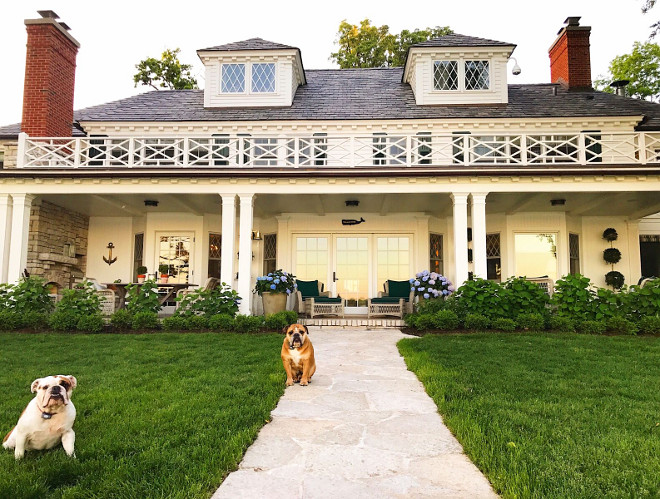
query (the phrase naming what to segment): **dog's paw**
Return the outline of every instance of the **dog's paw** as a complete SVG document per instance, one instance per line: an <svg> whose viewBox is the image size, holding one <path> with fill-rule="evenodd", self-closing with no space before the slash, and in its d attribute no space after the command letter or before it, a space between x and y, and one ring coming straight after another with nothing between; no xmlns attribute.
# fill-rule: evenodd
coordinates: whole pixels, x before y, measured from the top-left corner
<svg viewBox="0 0 660 499"><path fill-rule="evenodd" d="M22 459L24 456L24 452L15 452L15 454L14 456L17 461Z"/></svg>
<svg viewBox="0 0 660 499"><path fill-rule="evenodd" d="M301 379L300 384L302 386L306 386L308 385L308 381L303 379Z"/></svg>
<svg viewBox="0 0 660 499"><path fill-rule="evenodd" d="M287 378L286 382L286 386L293 386L294 382L291 378Z"/></svg>

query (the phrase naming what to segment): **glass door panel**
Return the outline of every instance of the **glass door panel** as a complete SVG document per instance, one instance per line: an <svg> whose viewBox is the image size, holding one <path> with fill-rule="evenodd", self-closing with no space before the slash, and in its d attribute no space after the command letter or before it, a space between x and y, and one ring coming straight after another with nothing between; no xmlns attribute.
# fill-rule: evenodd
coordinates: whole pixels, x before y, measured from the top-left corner
<svg viewBox="0 0 660 499"><path fill-rule="evenodd" d="M335 241L335 257L336 289L337 295L346 300L347 313L366 313L367 302L369 297L369 253L368 236L336 236Z"/></svg>
<svg viewBox="0 0 660 499"><path fill-rule="evenodd" d="M409 236L377 236L377 291L382 291L385 281L390 280L408 280L411 276L411 245Z"/></svg>
<svg viewBox="0 0 660 499"><path fill-rule="evenodd" d="M299 236L295 238L295 269L294 273L297 279L308 281L311 280L317 280L324 284L324 290L330 289L330 283L328 282L329 264L329 251L328 236Z"/></svg>
<svg viewBox="0 0 660 499"><path fill-rule="evenodd" d="M158 243L157 268L161 265L167 265L169 269L169 283L186 283L190 282L190 273L192 268L192 264L191 260L193 239L192 235L158 235Z"/></svg>

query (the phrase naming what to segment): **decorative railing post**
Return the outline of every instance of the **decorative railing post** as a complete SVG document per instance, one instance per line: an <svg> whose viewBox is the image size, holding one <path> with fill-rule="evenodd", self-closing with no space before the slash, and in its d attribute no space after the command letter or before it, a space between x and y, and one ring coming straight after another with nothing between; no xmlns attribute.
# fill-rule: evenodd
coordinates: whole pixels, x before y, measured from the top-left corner
<svg viewBox="0 0 660 499"><path fill-rule="evenodd" d="M128 146L128 150L127 167L131 169L134 165L135 161L134 162L135 146L135 138L130 136Z"/></svg>
<svg viewBox="0 0 660 499"><path fill-rule="evenodd" d="M349 144L350 149L349 158L350 162L349 167L355 167L355 136L351 135L350 138L350 146Z"/></svg>
<svg viewBox="0 0 660 499"><path fill-rule="evenodd" d="M407 134L405 138L406 140L405 146L406 150L406 166L409 166L408 167L412 166L412 139L411 135Z"/></svg>
<svg viewBox="0 0 660 499"><path fill-rule="evenodd" d="M578 164L583 165L587 165L586 144L585 133L580 132L578 136Z"/></svg>
<svg viewBox="0 0 660 499"><path fill-rule="evenodd" d="M29 136L24 132L20 132L18 136L17 161L17 168L24 168L26 163L26 143Z"/></svg>
<svg viewBox="0 0 660 499"><path fill-rule="evenodd" d="M183 148L182 167L186 167L190 166L190 141L189 137L184 137L183 140Z"/></svg>
<svg viewBox="0 0 660 499"><path fill-rule="evenodd" d="M526 166L528 165L528 152L527 135L525 134L521 134L520 137L520 147L521 161L521 165Z"/></svg>
<svg viewBox="0 0 660 499"><path fill-rule="evenodd" d="M638 153L639 162L643 165L647 164L647 159L646 136L646 132L642 132L638 134L638 139L639 155Z"/></svg>
<svg viewBox="0 0 660 499"><path fill-rule="evenodd" d="M81 138L76 138L75 140L74 153L74 168L78 168L80 166L81 162Z"/></svg>

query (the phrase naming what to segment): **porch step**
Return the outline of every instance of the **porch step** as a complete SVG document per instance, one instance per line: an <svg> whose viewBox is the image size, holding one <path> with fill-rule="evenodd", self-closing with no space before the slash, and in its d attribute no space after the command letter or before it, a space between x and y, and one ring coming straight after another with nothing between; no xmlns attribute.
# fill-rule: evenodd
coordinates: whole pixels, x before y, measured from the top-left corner
<svg viewBox="0 0 660 499"><path fill-rule="evenodd" d="M319 326L348 327L364 326L368 328L400 328L405 326L404 320L393 318L377 318L355 317L345 318L329 317L307 318L301 317L298 322L307 326Z"/></svg>

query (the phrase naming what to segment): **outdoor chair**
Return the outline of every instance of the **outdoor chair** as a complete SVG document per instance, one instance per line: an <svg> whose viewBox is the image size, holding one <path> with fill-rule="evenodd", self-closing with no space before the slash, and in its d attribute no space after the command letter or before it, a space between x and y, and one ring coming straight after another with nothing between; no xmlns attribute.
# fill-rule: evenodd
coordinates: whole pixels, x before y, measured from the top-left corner
<svg viewBox="0 0 660 499"><path fill-rule="evenodd" d="M526 278L527 281L533 282L540 286L546 293L551 298L554 290L554 281L546 276L542 277L532 278Z"/></svg>
<svg viewBox="0 0 660 499"><path fill-rule="evenodd" d="M334 315L342 317L344 314L344 303L342 298L333 298L329 296L329 291L323 291L324 284L317 280L307 281L297 280L297 309L299 313L304 313L310 318L321 315Z"/></svg>
<svg viewBox="0 0 660 499"><path fill-rule="evenodd" d="M368 318L375 316L394 316L402 319L404 313L412 313L414 297L414 292L412 291L410 282L406 280L402 281L387 280L384 284L384 292L379 292L377 298L372 298L368 300Z"/></svg>
<svg viewBox="0 0 660 499"><path fill-rule="evenodd" d="M177 292L176 297L177 297L176 304L177 310L180 306L181 301L188 294L195 292L204 291L209 291L215 289L220 283L219 278L209 277L201 288L189 289L182 289Z"/></svg>
<svg viewBox="0 0 660 499"><path fill-rule="evenodd" d="M105 288L107 289L98 289L93 292L100 298L100 302L101 314L104 316L111 316L115 311L115 293L113 290Z"/></svg>

